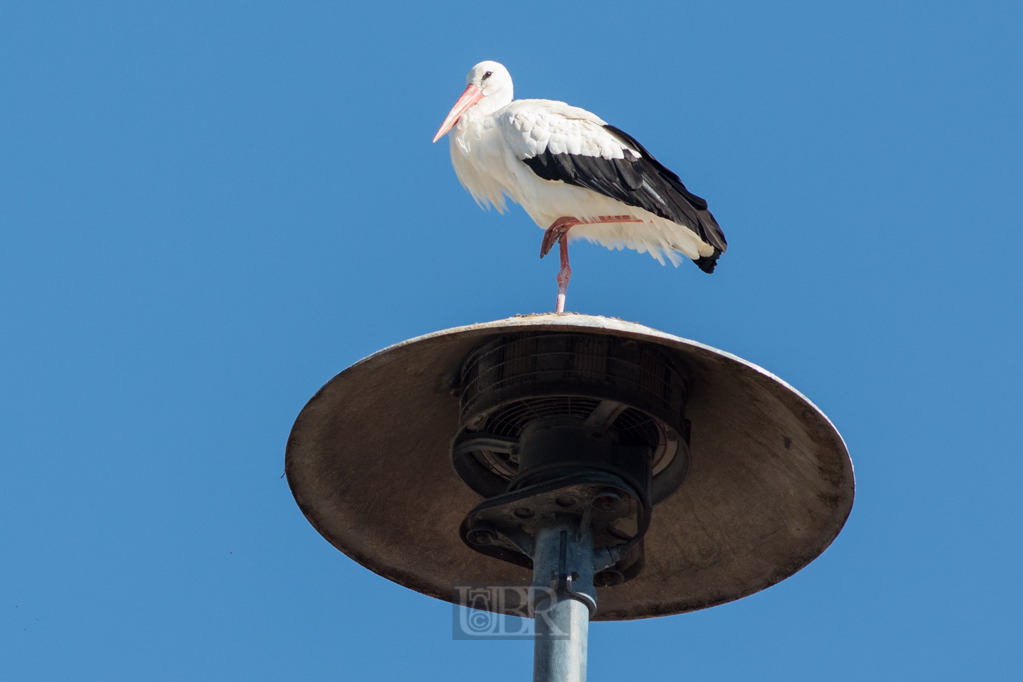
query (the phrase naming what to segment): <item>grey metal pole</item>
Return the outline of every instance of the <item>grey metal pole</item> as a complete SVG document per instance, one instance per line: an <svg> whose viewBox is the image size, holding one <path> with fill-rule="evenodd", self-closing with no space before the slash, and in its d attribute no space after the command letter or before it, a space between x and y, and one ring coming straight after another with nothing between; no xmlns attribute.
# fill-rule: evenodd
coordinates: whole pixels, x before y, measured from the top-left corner
<svg viewBox="0 0 1023 682"><path fill-rule="evenodd" d="M593 538L586 518L584 528L563 522L553 523L537 531L534 554L533 601L535 624L534 661L534 682L586 682L588 624L590 616L596 611L596 593L593 583Z"/></svg>

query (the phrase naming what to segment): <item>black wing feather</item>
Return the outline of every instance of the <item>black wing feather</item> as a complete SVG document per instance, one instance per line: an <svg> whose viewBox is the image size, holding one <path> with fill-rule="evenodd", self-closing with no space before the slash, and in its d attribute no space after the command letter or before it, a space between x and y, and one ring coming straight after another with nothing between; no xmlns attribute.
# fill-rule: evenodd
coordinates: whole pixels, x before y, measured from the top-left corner
<svg viewBox="0 0 1023 682"><path fill-rule="evenodd" d="M627 152L624 159L605 159L601 157L565 154L552 154L548 148L543 154L523 160L534 173L545 180L560 181L592 190L631 206L638 207L688 228L715 249L714 255L693 261L705 272L712 272L718 258L728 247L723 232L710 212L704 199L688 191L677 175L658 161L634 138L613 126L605 125L606 129L643 155L637 159Z"/></svg>

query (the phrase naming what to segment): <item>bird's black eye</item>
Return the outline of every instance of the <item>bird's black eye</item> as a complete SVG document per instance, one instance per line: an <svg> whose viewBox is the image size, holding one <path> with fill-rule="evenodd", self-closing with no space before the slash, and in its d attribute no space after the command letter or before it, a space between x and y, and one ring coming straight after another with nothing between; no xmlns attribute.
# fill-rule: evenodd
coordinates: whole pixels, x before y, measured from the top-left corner
<svg viewBox="0 0 1023 682"><path fill-rule="evenodd" d="M491 71L487 71L483 76L481 80L481 83L491 76L494 73Z"/></svg>

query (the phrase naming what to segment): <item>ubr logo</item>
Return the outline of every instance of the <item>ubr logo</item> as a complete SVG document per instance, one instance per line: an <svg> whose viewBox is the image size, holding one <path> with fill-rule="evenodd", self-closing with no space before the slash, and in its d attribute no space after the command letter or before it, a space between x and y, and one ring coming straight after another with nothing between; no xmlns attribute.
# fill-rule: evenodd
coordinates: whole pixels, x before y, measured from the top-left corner
<svg viewBox="0 0 1023 682"><path fill-rule="evenodd" d="M546 618L547 612L558 601L554 589L513 584L461 584L454 587L453 639L533 639L535 635L535 618ZM552 626L548 636L555 639L567 639L569 635Z"/></svg>

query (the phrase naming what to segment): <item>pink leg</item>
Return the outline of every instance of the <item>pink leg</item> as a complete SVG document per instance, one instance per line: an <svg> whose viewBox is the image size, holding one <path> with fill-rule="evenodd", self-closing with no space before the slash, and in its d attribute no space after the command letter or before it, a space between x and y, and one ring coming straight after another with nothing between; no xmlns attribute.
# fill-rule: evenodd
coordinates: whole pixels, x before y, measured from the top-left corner
<svg viewBox="0 0 1023 682"><path fill-rule="evenodd" d="M560 239L560 255L561 267L557 275L558 291L556 306L556 313L563 313L565 305L568 284L571 276L571 268L569 262L567 237L563 234Z"/></svg>
<svg viewBox="0 0 1023 682"><path fill-rule="evenodd" d="M594 219L584 220L568 217L560 217L546 230L542 242L540 255L541 259L548 254L557 241L560 245L561 268L557 276L558 288L558 294L556 308L557 313L564 313L564 308L568 283L571 276L571 269L569 262L567 240L567 233L571 227L583 224L643 222L631 216L602 216Z"/></svg>

